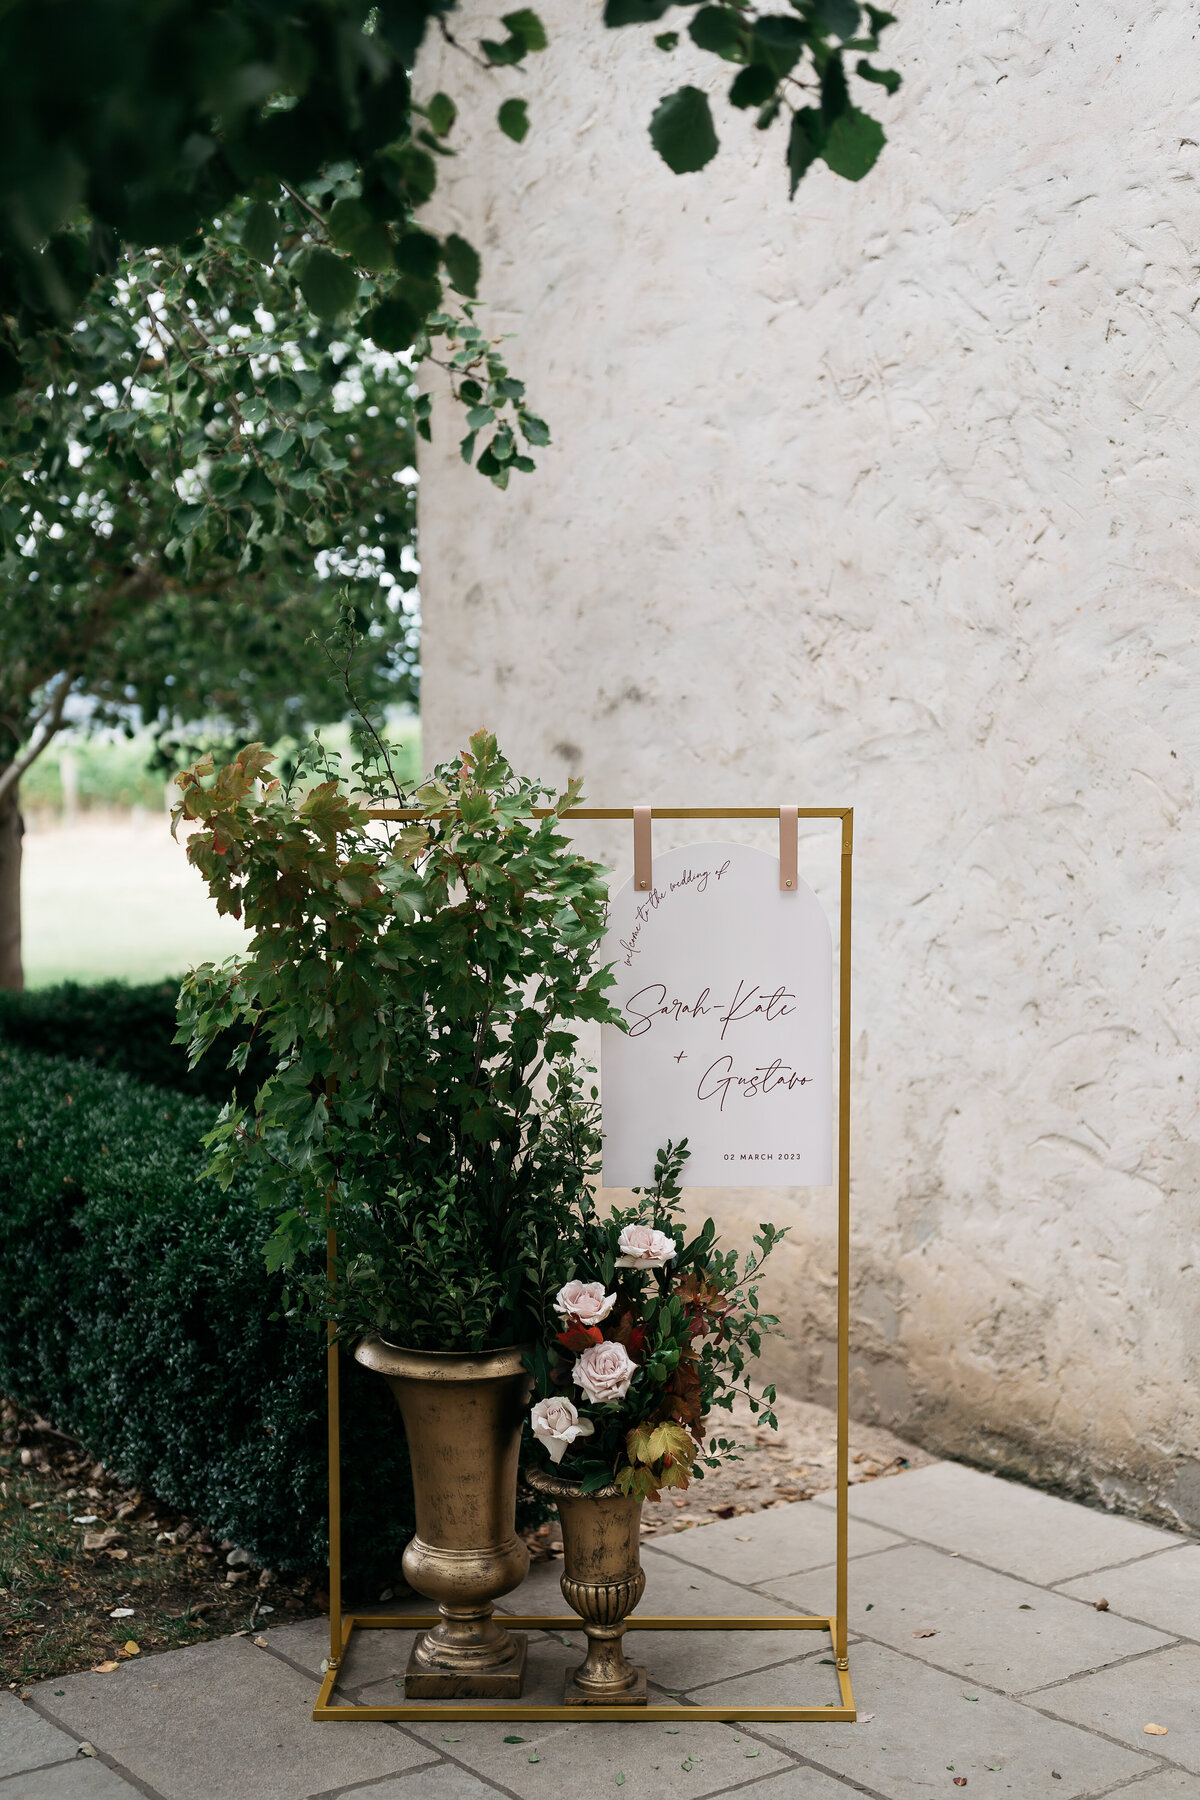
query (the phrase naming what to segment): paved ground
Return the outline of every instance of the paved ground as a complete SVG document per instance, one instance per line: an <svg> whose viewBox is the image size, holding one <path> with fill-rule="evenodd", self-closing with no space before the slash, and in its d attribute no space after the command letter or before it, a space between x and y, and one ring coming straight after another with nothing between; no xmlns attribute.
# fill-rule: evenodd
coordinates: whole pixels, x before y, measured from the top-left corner
<svg viewBox="0 0 1200 1800"><path fill-rule="evenodd" d="M0 1800L299 1800L352 1795L358 1800L550 1800L621 1793L621 1800L688 1800L734 1792L749 1800L926 1800L956 1794L1046 1800L1200 1800L1200 1544L1132 1521L1093 1512L946 1462L852 1490L851 1663L860 1723L765 1726L626 1724L521 1725L518 1703L511 1724L314 1724L309 1717L325 1647L322 1622L285 1625L264 1634L264 1648L242 1636L38 1685L25 1701L0 1695ZM659 1539L646 1546L647 1608L657 1612L763 1613L827 1611L832 1603L832 1500L828 1495ZM832 1703L837 1693L825 1643L798 1655L795 1634L640 1634L635 1640L658 1694L700 1704ZM409 1634L366 1633L345 1674L345 1696L375 1704L394 1698ZM526 1699L556 1699L579 1638L532 1634ZM524 1612L562 1611L554 1565L539 1565L511 1607Z"/></svg>

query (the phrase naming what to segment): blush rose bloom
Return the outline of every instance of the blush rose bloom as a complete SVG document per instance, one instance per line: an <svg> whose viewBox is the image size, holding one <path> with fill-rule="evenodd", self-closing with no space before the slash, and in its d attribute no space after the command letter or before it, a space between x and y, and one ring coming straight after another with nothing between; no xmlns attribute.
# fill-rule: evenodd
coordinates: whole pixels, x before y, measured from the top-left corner
<svg viewBox="0 0 1200 1800"><path fill-rule="evenodd" d="M537 1402L531 1409L531 1425L535 1436L545 1448L554 1464L559 1464L565 1452L576 1439L594 1434L594 1426L589 1420L581 1418L574 1404L566 1397L550 1397Z"/></svg>
<svg viewBox="0 0 1200 1800"><path fill-rule="evenodd" d="M617 1294L606 1294L602 1282L585 1282L575 1279L562 1286L554 1300L554 1308L566 1322L586 1327L595 1326L609 1316L616 1302Z"/></svg>
<svg viewBox="0 0 1200 1800"><path fill-rule="evenodd" d="M618 1248L621 1253L616 1260L617 1267L645 1270L660 1268L675 1257L677 1250L676 1242L664 1233L644 1225L626 1225L619 1234Z"/></svg>
<svg viewBox="0 0 1200 1800"><path fill-rule="evenodd" d="M574 1363L573 1376L575 1383L583 1389L589 1400L596 1404L616 1404L626 1395L637 1369L623 1345L615 1342L604 1342L589 1346Z"/></svg>

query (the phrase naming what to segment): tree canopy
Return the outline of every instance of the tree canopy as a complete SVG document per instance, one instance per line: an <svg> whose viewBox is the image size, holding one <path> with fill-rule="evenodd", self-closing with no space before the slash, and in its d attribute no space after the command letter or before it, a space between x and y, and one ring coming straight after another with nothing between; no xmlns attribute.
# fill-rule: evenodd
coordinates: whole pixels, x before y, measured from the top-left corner
<svg viewBox="0 0 1200 1800"><path fill-rule="evenodd" d="M13 0L0 11L0 561L0 985L11 979L12 848L16 781L80 700L96 723L141 714L165 746L199 747L197 733L270 737L343 709L306 640L329 629L344 587L367 635L355 682L368 699L414 691L414 438L429 436L429 404L413 375L422 360L440 363L463 415L462 457L498 487L532 470L551 433L475 314L482 259L460 235L433 233L416 216L436 189L439 162L454 154L455 100L443 92L415 99L411 75L422 41L435 31L462 57L491 68L521 65L548 48L542 20L528 7L504 14L494 36L463 42L449 0ZM893 90L899 77L868 62L892 16L855 0L796 0L776 14L746 0L606 0L604 25L652 27L676 11L699 48L737 67L728 98L765 132L782 123L791 192L816 159L853 182L868 172L884 142L882 128L853 102L847 75ZM675 172L700 170L718 150L709 101L688 84L665 95L647 123L652 143ZM529 102L509 96L497 108L497 128L520 143L532 128ZM650 31L646 53L669 57L681 34Z"/></svg>

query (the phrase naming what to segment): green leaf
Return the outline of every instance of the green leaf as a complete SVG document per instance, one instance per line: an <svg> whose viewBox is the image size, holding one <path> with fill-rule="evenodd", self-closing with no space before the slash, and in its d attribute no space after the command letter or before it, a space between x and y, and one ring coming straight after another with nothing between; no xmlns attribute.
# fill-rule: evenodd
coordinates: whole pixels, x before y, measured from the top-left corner
<svg viewBox="0 0 1200 1800"><path fill-rule="evenodd" d="M745 51L742 28L736 15L724 6L710 5L701 8L694 16L689 27L689 34L698 47L716 54L727 60L745 61Z"/></svg>
<svg viewBox="0 0 1200 1800"><path fill-rule="evenodd" d="M527 441L532 445L542 447L549 445L551 441L549 428L545 421L535 415L523 414L519 420L520 428Z"/></svg>
<svg viewBox="0 0 1200 1800"><path fill-rule="evenodd" d="M439 91L426 103L425 114L435 135L442 138L449 133L457 117L457 109L451 98L443 92Z"/></svg>
<svg viewBox="0 0 1200 1800"><path fill-rule="evenodd" d="M206 503L180 505L176 508L171 521L171 528L175 535L185 538L190 537L204 520L209 509Z"/></svg>
<svg viewBox="0 0 1200 1800"><path fill-rule="evenodd" d="M442 260L450 279L451 285L459 292L471 298L476 297L481 270L480 257L472 245L460 235L451 233L442 243Z"/></svg>
<svg viewBox="0 0 1200 1800"><path fill-rule="evenodd" d="M859 25L860 10L856 0L817 0L817 12L826 28L844 40L854 37Z"/></svg>
<svg viewBox="0 0 1200 1800"><path fill-rule="evenodd" d="M518 64L526 55L526 47L522 38L511 36L502 42L494 40L481 40L481 46L489 62L495 66L506 66Z"/></svg>
<svg viewBox="0 0 1200 1800"><path fill-rule="evenodd" d="M884 130L875 119L855 108L851 107L837 117L828 129L821 153L828 166L837 174L850 181L861 180L874 165L886 141Z"/></svg>
<svg viewBox="0 0 1200 1800"><path fill-rule="evenodd" d="M292 448L296 441L296 433L291 430L276 429L259 440L260 447L265 454L273 458L281 458Z"/></svg>
<svg viewBox="0 0 1200 1800"><path fill-rule="evenodd" d="M806 28L800 19L771 15L759 19L755 24L753 36L753 61L764 65L780 78L788 74L799 60L807 41Z"/></svg>
<svg viewBox="0 0 1200 1800"><path fill-rule="evenodd" d="M362 330L382 350L400 354L411 347L421 327L422 315L402 294L394 293L372 306L363 319Z"/></svg>
<svg viewBox="0 0 1200 1800"><path fill-rule="evenodd" d="M604 25L610 28L657 21L669 10L675 0L605 0Z"/></svg>
<svg viewBox="0 0 1200 1800"><path fill-rule="evenodd" d="M330 210L327 221L330 236L338 247L348 252L358 266L375 271L387 270L393 266L392 242L386 226L376 221L361 200L349 197L338 200Z"/></svg>
<svg viewBox="0 0 1200 1800"><path fill-rule="evenodd" d="M787 158L789 174L789 198L793 197L800 180L821 151L824 134L820 114L813 108L799 109L793 117L789 135Z"/></svg>
<svg viewBox="0 0 1200 1800"><path fill-rule="evenodd" d="M529 8L523 8L502 16L501 21L512 35L521 39L528 52L541 52L547 48L547 36L543 25L538 15Z"/></svg>
<svg viewBox="0 0 1200 1800"><path fill-rule="evenodd" d="M743 108L762 105L774 95L778 79L768 67L758 64L753 64L741 70L732 83L729 94L730 102L736 107Z"/></svg>
<svg viewBox="0 0 1200 1800"><path fill-rule="evenodd" d="M652 116L649 130L652 143L667 165L677 174L697 171L705 166L717 152L718 140L713 125L707 96L694 86L685 86L663 99Z"/></svg>
<svg viewBox="0 0 1200 1800"><path fill-rule="evenodd" d="M869 64L865 59L860 59L856 66L856 72L863 79L883 86L889 95L895 94L901 84L902 79L897 71L878 69Z"/></svg>
<svg viewBox="0 0 1200 1800"><path fill-rule="evenodd" d="M867 4L865 9L868 15L873 35L878 37L887 26L896 22L898 16L877 8L873 5Z"/></svg>
<svg viewBox="0 0 1200 1800"><path fill-rule="evenodd" d="M664 52L671 52L677 47L679 40L679 32L672 31L657 35L654 39L655 45Z"/></svg>
<svg viewBox="0 0 1200 1800"><path fill-rule="evenodd" d="M426 280L435 277L441 260L442 248L436 236L422 229L409 229L399 238L395 247L395 265L402 273Z"/></svg>
<svg viewBox="0 0 1200 1800"><path fill-rule="evenodd" d="M498 119L501 130L517 143L521 143L529 132L529 125L526 101L513 98L503 102L499 108Z"/></svg>
<svg viewBox="0 0 1200 1800"><path fill-rule="evenodd" d="M279 231L278 217L273 208L260 200L251 206L242 224L241 243L244 249L257 260L269 266L274 261Z"/></svg>
<svg viewBox="0 0 1200 1800"><path fill-rule="evenodd" d="M821 113L823 122L826 127L838 116L849 108L850 104L843 61L840 51L829 56L822 75L821 86Z"/></svg>
<svg viewBox="0 0 1200 1800"><path fill-rule="evenodd" d="M358 294L358 277L351 263L329 251L319 248L309 251L301 266L299 285L306 302L317 317L327 322L333 322L352 305Z"/></svg>
<svg viewBox="0 0 1200 1800"><path fill-rule="evenodd" d="M301 392L299 386L292 380L282 375L271 378L264 386L264 396L272 407L278 411L294 410L301 403Z"/></svg>

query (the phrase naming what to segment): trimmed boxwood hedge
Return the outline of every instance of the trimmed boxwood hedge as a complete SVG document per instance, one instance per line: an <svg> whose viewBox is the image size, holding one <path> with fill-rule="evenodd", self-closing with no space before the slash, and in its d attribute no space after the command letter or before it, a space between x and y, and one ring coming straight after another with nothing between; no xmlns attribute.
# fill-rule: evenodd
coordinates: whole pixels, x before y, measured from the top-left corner
<svg viewBox="0 0 1200 1800"><path fill-rule="evenodd" d="M47 1055L60 1055L81 1059L157 1086L224 1104L234 1086L247 1102L270 1071L266 1055L253 1048L244 1075L237 1076L225 1066L228 1056L215 1051L189 1071L185 1048L172 1042L176 1029L175 1004L180 982L170 979L134 986L115 980L89 985L69 982L21 993L0 992L0 1043Z"/></svg>
<svg viewBox="0 0 1200 1800"><path fill-rule="evenodd" d="M212 1105L76 1061L40 1056L0 1043L0 1389L75 1434L110 1467L251 1553L263 1565L287 1571L324 1563L327 1502L324 1338L305 1325L279 1317L280 1279L266 1275L261 1250L267 1224L246 1181L223 1193L212 1179L196 1180L207 1159L199 1140L216 1117ZM398 1415L383 1383L342 1354L344 1555L347 1578L360 1587L393 1580L413 1525L410 1474Z"/></svg>

